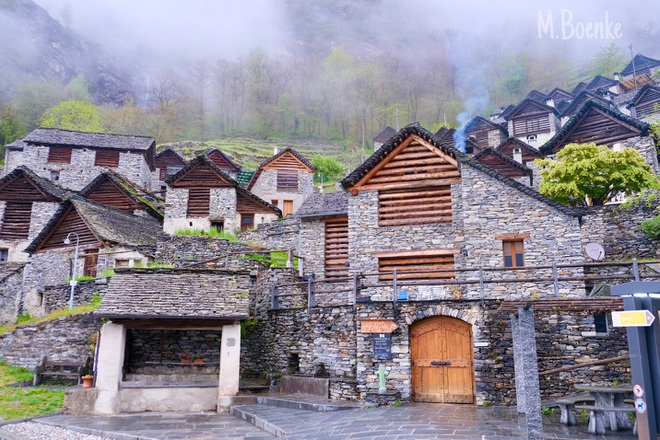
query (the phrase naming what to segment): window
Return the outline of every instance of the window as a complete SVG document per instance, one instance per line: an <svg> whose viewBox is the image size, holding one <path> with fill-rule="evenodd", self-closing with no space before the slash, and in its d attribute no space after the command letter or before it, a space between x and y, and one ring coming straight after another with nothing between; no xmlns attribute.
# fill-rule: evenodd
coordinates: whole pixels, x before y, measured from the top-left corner
<svg viewBox="0 0 660 440"><path fill-rule="evenodd" d="M119 165L119 150L96 150L95 166L116 167L120 166Z"/></svg>
<svg viewBox="0 0 660 440"><path fill-rule="evenodd" d="M86 255L84 255L84 261L83 276L90 277L96 277L97 273L98 253L98 249L92 249L87 251Z"/></svg>
<svg viewBox="0 0 660 440"><path fill-rule="evenodd" d="M8 249L6 248L0 248L0 262L7 262L8 260Z"/></svg>
<svg viewBox="0 0 660 440"><path fill-rule="evenodd" d="M199 188L195 187L189 189L187 211L187 217L206 217L209 215L210 195L210 188Z"/></svg>
<svg viewBox="0 0 660 440"><path fill-rule="evenodd" d="M48 162L53 163L71 163L72 149L69 147L60 147L54 146L49 148Z"/></svg>
<svg viewBox="0 0 660 440"><path fill-rule="evenodd" d="M254 227L254 215L252 214L242 214L241 217L241 231L244 232Z"/></svg>
<svg viewBox="0 0 660 440"><path fill-rule="evenodd" d="M215 229L218 232L223 232L224 230L224 221L223 219L221 220L212 220L210 223L210 225L211 229Z"/></svg>
<svg viewBox="0 0 660 440"><path fill-rule="evenodd" d="M277 199L271 199L271 202L270 202L273 206L278 207L279 207L279 200Z"/></svg>
<svg viewBox="0 0 660 440"><path fill-rule="evenodd" d="M522 164L523 160L522 153L522 149L519 147L514 147L512 151L513 155L513 159L517 162Z"/></svg>
<svg viewBox="0 0 660 440"><path fill-rule="evenodd" d="M524 255L523 240L511 240L509 241L503 241L504 267L524 267Z"/></svg>
<svg viewBox="0 0 660 440"><path fill-rule="evenodd" d="M390 252L378 252L371 254L378 258L379 272L379 280L392 280L395 267L397 271L397 279L402 280L448 279L455 278L454 265L454 253L458 252L458 249L427 249L421 250Z"/></svg>
<svg viewBox="0 0 660 440"><path fill-rule="evenodd" d="M608 333L607 314L604 312L597 312L593 314L595 329L596 334L597 333Z"/></svg>
<svg viewBox="0 0 660 440"><path fill-rule="evenodd" d="M51 180L54 181L58 181L60 178L60 171L52 170L51 170L50 174L51 176Z"/></svg>
<svg viewBox="0 0 660 440"><path fill-rule="evenodd" d="M526 137L526 141L531 144L536 143L537 139L537 135L530 135Z"/></svg>
<svg viewBox="0 0 660 440"><path fill-rule="evenodd" d="M131 260L129 259L116 259L115 262L114 267L117 269L123 268L127 268L131 267Z"/></svg>
<svg viewBox="0 0 660 440"><path fill-rule="evenodd" d="M287 216L288 215L293 214L294 201L292 200L283 200L283 207L282 212L283 216Z"/></svg>
<svg viewBox="0 0 660 440"><path fill-rule="evenodd" d="M298 171L296 170L280 169L282 170L277 170L277 191L298 191Z"/></svg>

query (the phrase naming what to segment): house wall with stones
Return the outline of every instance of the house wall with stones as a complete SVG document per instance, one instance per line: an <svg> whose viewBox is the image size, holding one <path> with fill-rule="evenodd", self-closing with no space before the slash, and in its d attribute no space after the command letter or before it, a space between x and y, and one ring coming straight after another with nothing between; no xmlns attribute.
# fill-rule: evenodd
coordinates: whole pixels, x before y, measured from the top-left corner
<svg viewBox="0 0 660 440"><path fill-rule="evenodd" d="M254 229L244 232L239 235L239 239L244 242L258 243L267 249L278 249L282 250L289 249L294 249L298 255L301 255L301 246L299 240L299 235L301 231L300 220L293 216L288 216L280 220L261 224Z"/></svg>
<svg viewBox="0 0 660 440"><path fill-rule="evenodd" d="M127 333L127 343L125 361L126 373L138 373L147 371L149 364L172 363L178 363L180 359L178 354L183 353L190 354L194 353L205 355L205 364L219 365L220 359L221 331L202 330L151 330L129 329ZM188 372L194 373L194 370Z"/></svg>
<svg viewBox="0 0 660 440"><path fill-rule="evenodd" d="M4 324L16 322L16 318L20 312L21 302L21 290L23 278L24 263L2 263L0 267L0 323Z"/></svg>
<svg viewBox="0 0 660 440"><path fill-rule="evenodd" d="M25 367L31 369L41 362L42 356L47 356L49 360L58 361L83 361L93 356L92 349L100 324L91 313L68 316L38 324L18 326L14 331L0 335L0 357L6 360L9 365Z"/></svg>
<svg viewBox="0 0 660 440"><path fill-rule="evenodd" d="M254 250L248 245L240 242L231 242L226 239L206 236L178 236L162 234L158 237L155 261L159 263L171 264L177 267L184 266L195 262L199 262L209 260L220 257L227 254L249 254ZM245 264L246 260L238 259L241 255L235 255L230 261L230 265L239 264ZM225 260L221 259L216 264L225 265Z"/></svg>
<svg viewBox="0 0 660 440"><path fill-rule="evenodd" d="M660 167L658 163L658 152L653 138L649 136L636 136L638 137L633 137L620 142L622 148L631 148L637 150L652 168L656 174L660 174Z"/></svg>
<svg viewBox="0 0 660 440"><path fill-rule="evenodd" d="M293 212L295 213L302 204L314 191L313 182L313 173L305 171L299 170L297 174L298 178L298 187L296 191L290 191L284 192L277 189L277 169L266 169L261 172L257 180L251 189L251 192L260 198L270 203L274 199L278 199L278 208L283 209L283 204L282 199L293 200Z"/></svg>
<svg viewBox="0 0 660 440"><path fill-rule="evenodd" d="M102 297L107 288L108 278L100 278L95 280L90 280L78 282L75 288L73 300L74 307L92 302L95 296ZM45 313L49 313L55 310L67 308L69 304L71 289L70 284L62 284L58 285L45 287L41 293L43 299L44 309Z"/></svg>
<svg viewBox="0 0 660 440"><path fill-rule="evenodd" d="M0 239L0 247L8 250L8 261L17 262L26 262L29 255L23 251L30 243L42 230L50 219L55 213L59 207L59 203L49 202L32 202L31 217L28 236L26 239L18 239L14 240ZM6 205L6 201L0 201L0 225L3 219Z"/></svg>
<svg viewBox="0 0 660 440"><path fill-rule="evenodd" d="M96 177L107 169L106 167L95 166L96 150L84 148L73 148L70 163L58 163L48 162L49 147L26 145L22 151L8 151L6 156L12 169L6 169L6 173L21 165L25 165L39 176L53 180L53 172L59 172L57 183L62 186L74 190L80 190ZM115 170L129 178L133 182L146 188L151 186L151 175L143 154L127 152L120 152L119 165Z"/></svg>

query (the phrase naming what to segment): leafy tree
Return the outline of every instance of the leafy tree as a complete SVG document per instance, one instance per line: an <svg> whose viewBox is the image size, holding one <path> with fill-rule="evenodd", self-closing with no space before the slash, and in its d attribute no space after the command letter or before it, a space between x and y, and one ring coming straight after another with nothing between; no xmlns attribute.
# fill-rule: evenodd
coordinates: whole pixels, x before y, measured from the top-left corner
<svg viewBox="0 0 660 440"><path fill-rule="evenodd" d="M101 113L100 108L92 104L88 104L82 101L74 99L62 102L49 109L43 114L42 121L42 127L91 132L102 132L103 128L101 121Z"/></svg>
<svg viewBox="0 0 660 440"><path fill-rule="evenodd" d="M312 159L312 163L316 168L315 177L319 180L325 182L331 181L336 179L341 176L343 169L342 165L334 159L326 156L317 155Z"/></svg>
<svg viewBox="0 0 660 440"><path fill-rule="evenodd" d="M660 182L652 169L638 151L628 148L618 151L611 150L606 146L597 146L593 144L568 144L556 155L557 161L546 159L538 159L534 162L541 167L539 191L552 199L570 206L593 206L605 204L618 194L632 195L647 189L660 189Z"/></svg>
<svg viewBox="0 0 660 440"><path fill-rule="evenodd" d="M603 47L595 56L591 66L590 73L591 76L602 75L610 78L614 72L620 72L627 62L627 57L624 51L613 41L608 47Z"/></svg>
<svg viewBox="0 0 660 440"><path fill-rule="evenodd" d="M0 147L10 143L17 139L21 136L21 125L18 117L11 106L7 105L0 115Z"/></svg>

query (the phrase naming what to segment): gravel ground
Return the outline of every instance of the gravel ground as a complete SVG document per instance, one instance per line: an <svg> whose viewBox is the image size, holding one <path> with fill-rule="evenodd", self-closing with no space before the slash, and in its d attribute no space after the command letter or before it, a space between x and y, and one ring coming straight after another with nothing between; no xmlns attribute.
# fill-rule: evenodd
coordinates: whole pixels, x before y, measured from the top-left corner
<svg viewBox="0 0 660 440"><path fill-rule="evenodd" d="M46 425L30 421L26 422L5 425L1 428L17 435L17 438L22 438L32 440L112 440L105 437L84 434L53 426Z"/></svg>

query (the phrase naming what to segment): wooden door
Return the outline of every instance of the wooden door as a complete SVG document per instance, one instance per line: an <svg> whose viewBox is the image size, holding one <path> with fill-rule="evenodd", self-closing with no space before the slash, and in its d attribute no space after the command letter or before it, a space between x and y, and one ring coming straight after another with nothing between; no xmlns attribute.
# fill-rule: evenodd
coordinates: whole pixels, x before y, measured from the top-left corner
<svg viewBox="0 0 660 440"><path fill-rule="evenodd" d="M472 327L469 323L450 317L431 317L423 320L413 325L411 329L413 401L452 403L474 403L474 381L473 358Z"/></svg>

